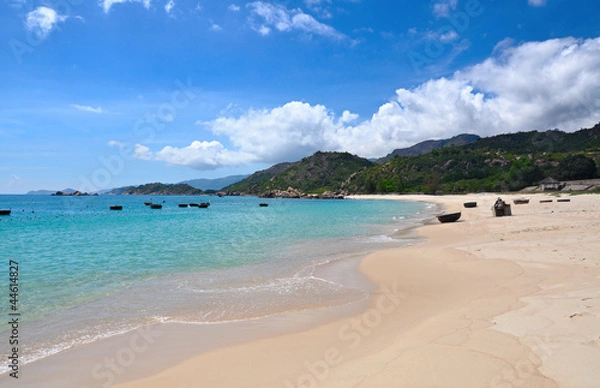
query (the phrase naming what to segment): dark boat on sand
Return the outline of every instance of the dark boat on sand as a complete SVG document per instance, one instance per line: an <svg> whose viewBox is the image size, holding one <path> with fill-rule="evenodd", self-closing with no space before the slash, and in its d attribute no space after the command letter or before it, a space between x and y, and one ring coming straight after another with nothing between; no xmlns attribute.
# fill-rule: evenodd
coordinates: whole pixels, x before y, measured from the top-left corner
<svg viewBox="0 0 600 388"><path fill-rule="evenodd" d="M438 220L442 223L445 223L454 222L461 218L461 212L457 212L455 213L444 214L437 216Z"/></svg>
<svg viewBox="0 0 600 388"><path fill-rule="evenodd" d="M7 216L11 214L11 210L0 210L0 216Z"/></svg>
<svg viewBox="0 0 600 388"><path fill-rule="evenodd" d="M151 204L150 207L152 209L162 209L162 204Z"/></svg>
<svg viewBox="0 0 600 388"><path fill-rule="evenodd" d="M123 206L119 205L112 205L111 207L110 205L110 210L123 210Z"/></svg>
<svg viewBox="0 0 600 388"><path fill-rule="evenodd" d="M529 203L529 199L516 199L512 202L514 202L514 204L518 205L523 204L527 204Z"/></svg>
<svg viewBox="0 0 600 388"><path fill-rule="evenodd" d="M477 202L466 202L463 204L465 208L476 208L477 206Z"/></svg>

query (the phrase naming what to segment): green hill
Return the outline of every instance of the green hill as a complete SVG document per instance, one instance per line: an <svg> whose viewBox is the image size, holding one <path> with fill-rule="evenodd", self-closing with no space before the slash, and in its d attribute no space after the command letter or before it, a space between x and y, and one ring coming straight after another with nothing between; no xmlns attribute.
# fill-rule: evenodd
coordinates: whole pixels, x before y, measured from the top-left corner
<svg viewBox="0 0 600 388"><path fill-rule="evenodd" d="M364 159L347 153L319 152L298 162L280 164L254 174L244 180L226 188L229 192L257 195L273 190L287 190L290 186L305 193L322 193L326 191L344 191L350 193L407 193L412 192L453 193L489 191L516 191L535 184L549 176L563 180L588 179L600 176L598 169L600 165L600 123L592 128L570 133L566 133L558 130L521 132L494 136L470 142L473 138L458 137L462 145L452 142L444 144L426 142L420 143L423 147L410 148L424 153L413 156L403 156L395 155L385 163L376 164ZM430 145L438 148L427 152Z"/></svg>
<svg viewBox="0 0 600 388"><path fill-rule="evenodd" d="M107 195L201 195L205 193L204 191L194 188L187 184L173 184L152 183L141 185L136 187L134 186L117 189L107 193Z"/></svg>
<svg viewBox="0 0 600 388"><path fill-rule="evenodd" d="M600 164L600 123L592 128L570 133L554 130L543 132L532 131L501 135L480 139L473 143L458 147L444 148L422 155L411 157L395 157L388 162L357 174L347 183L346 189L351 192L374 193L400 192L454 193L488 191L516 191L535 184L544 178L550 176L563 180L594 178L599 175L598 168Z"/></svg>
<svg viewBox="0 0 600 388"><path fill-rule="evenodd" d="M461 134L448 139L436 140L428 140L407 148L397 149L385 157L378 160L377 163L384 163L390 160L395 156L416 156L428 153L435 150L447 147L455 147L473 143L480 139L479 135L467 134Z"/></svg>
<svg viewBox="0 0 600 388"><path fill-rule="evenodd" d="M338 190L351 175L366 168L372 167L374 163L362 158L347 153L331 152L318 152L313 155L294 163L278 164L269 169L258 172L244 180L228 187L223 190L235 192L242 192L246 194L261 194L273 190L280 190L284 191L291 187L305 193L320 193Z"/></svg>

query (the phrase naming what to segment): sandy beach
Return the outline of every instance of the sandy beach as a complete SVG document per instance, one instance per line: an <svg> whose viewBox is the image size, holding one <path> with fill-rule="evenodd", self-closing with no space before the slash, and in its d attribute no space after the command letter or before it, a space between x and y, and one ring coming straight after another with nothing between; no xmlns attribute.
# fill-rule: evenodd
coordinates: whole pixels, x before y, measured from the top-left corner
<svg viewBox="0 0 600 388"><path fill-rule="evenodd" d="M372 284L371 298L359 303L336 308L298 311L255 320L209 325L166 323L149 326L60 353L24 367L18 386L153 387L578 387L600 387L600 263L600 195L561 196L566 202L558 202L557 197L543 194L527 195L531 203L516 206L513 201L519 194L501 196L512 205L512 217L493 218L491 207L497 197L494 193L450 196L376 196L380 199L418 201L438 204L445 212L462 211L459 222L442 224L434 220L408 233L420 243L374 253L357 262L360 271ZM349 278L360 275L349 262L345 267L331 267ZM463 202L478 202L477 208L463 208ZM5 378L0 384L10 386L12 382Z"/></svg>
<svg viewBox="0 0 600 388"><path fill-rule="evenodd" d="M490 209L497 196L491 193L461 196L389 196L388 199L424 201L440 204L448 211L463 211L458 223L441 224L435 221L417 230L427 243L372 254L361 262L360 270L378 286L366 310L349 318L340 319L291 334L281 334L201 353L159 373L147 369L147 377L119 385L125 387L190 387L195 386L228 387L390 387L597 387L600 381L600 286L600 195L563 196L571 201L558 203L555 196L527 195L532 200L526 205L513 205L512 200L522 195L502 196L512 207L513 217L494 218ZM477 200L478 208L464 209L462 203ZM543 199L553 199L552 203L539 203Z"/></svg>

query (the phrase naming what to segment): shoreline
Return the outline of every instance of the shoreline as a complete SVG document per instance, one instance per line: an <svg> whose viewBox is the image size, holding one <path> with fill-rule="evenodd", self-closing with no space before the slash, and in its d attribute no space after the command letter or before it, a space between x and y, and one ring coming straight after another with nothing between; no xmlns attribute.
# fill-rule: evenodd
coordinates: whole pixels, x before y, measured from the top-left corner
<svg viewBox="0 0 600 388"><path fill-rule="evenodd" d="M163 353L152 344L133 361L143 372L118 387L191 386L200 384L208 386L401 386L591 386L600 379L596 366L600 364L600 279L600 244L595 237L600 231L600 195L571 196L571 203L539 204L538 198L556 198L538 194L526 196L534 199L530 205L513 206L513 217L492 218L490 208L497 194L474 194L462 196L378 196L374 198L436 203L451 211L463 210L463 219L453 224L430 223L416 230L426 243L376 252L361 260L359 269L376 287L367 303L356 310L349 309L343 317L333 316L314 327L309 321L316 311L305 311L306 326L290 333L283 330L288 323L283 316L253 328L270 334L266 337L248 338L237 344L222 344L203 351L198 349L198 339L187 338L194 333L171 333L166 344L173 349L186 349L184 358L165 369ZM253 330L252 322L224 329L219 335L243 337ZM479 201L479 208L462 210L462 202ZM123 348L123 341L114 344L113 354ZM501 195L509 200L523 195ZM297 320L292 313L287 319Z"/></svg>
<svg viewBox="0 0 600 388"><path fill-rule="evenodd" d="M361 261L360 270L380 286L367 310L349 319L343 319L295 334L279 336L201 354L165 372L121 386L133 387L170 385L178 387L198 380L213 386L399 386L591 386L600 379L596 366L600 361L600 304L600 258L594 256L599 244L595 239L600 227L597 217L600 212L597 195L574 196L571 203L539 204L538 199L548 197L544 195L527 196L536 199L529 205L513 207L513 217L492 218L490 208L496 194L418 198L425 201L441 201L448 211L458 210L465 201L480 201L479 207L471 211L463 210L463 221L455 224L430 224L417 229L429 241L425 244L378 252ZM575 250L588 257L586 265L563 255ZM551 300L545 310L536 307L542 300ZM414 196L402 196L394 199L414 200ZM522 195L502 195L509 200ZM585 296L575 301L571 294ZM586 301L589 307L579 306Z"/></svg>
<svg viewBox="0 0 600 388"><path fill-rule="evenodd" d="M308 266L301 271L303 276L309 276L340 287L344 290L356 290L358 297L347 301L340 297L326 304L319 298L305 300L301 307L278 311L255 317L214 322L197 322L174 319L155 319L149 324L118 334L114 334L66 349L22 366L20 386L57 386L99 386L122 383L146 377L149 369L154 372L168 369L200 353L268 337L272 335L298 332L344 317L355 315L367 307L370 291L374 286L358 269L359 263L368 252L403 243L406 239L401 238L390 242L375 240L371 242L349 239L333 257L330 247L326 245L324 258L307 262ZM395 226L391 223L387 227L387 234L395 233L414 226ZM8 383L13 379L0 379L0 386ZM111 364L111 359L119 359L117 365ZM309 251L318 248L308 246ZM183 337L194 338L191 342ZM423 216L416 216L417 220Z"/></svg>

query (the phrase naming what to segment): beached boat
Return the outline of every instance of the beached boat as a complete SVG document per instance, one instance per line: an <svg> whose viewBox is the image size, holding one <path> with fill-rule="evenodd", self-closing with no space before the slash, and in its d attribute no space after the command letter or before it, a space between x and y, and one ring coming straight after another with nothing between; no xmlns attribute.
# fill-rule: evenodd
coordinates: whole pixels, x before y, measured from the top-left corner
<svg viewBox="0 0 600 388"><path fill-rule="evenodd" d="M557 199L557 202L569 202L572 200L568 199Z"/></svg>
<svg viewBox="0 0 600 388"><path fill-rule="evenodd" d="M477 202L466 202L463 204L465 208L476 208L477 206Z"/></svg>
<svg viewBox="0 0 600 388"><path fill-rule="evenodd" d="M260 203L259 206L262 207L267 207L270 205L267 203Z"/></svg>
<svg viewBox="0 0 600 388"><path fill-rule="evenodd" d="M110 205L110 210L123 210L123 206L119 205L112 205L111 207Z"/></svg>
<svg viewBox="0 0 600 388"><path fill-rule="evenodd" d="M197 207L202 208L208 208L210 206L210 202L203 202L197 205L199 206Z"/></svg>
<svg viewBox="0 0 600 388"><path fill-rule="evenodd" d="M549 200L540 200L540 203L551 203L554 201L551 199Z"/></svg>
<svg viewBox="0 0 600 388"><path fill-rule="evenodd" d="M0 210L0 216L7 216L11 214L11 210Z"/></svg>
<svg viewBox="0 0 600 388"><path fill-rule="evenodd" d="M529 203L529 199L525 199L521 198L522 199L516 199L512 202L514 202L514 204L518 205L523 204L527 204Z"/></svg>
<svg viewBox="0 0 600 388"><path fill-rule="evenodd" d="M150 207L152 209L162 209L162 204L151 204Z"/></svg>
<svg viewBox="0 0 600 388"><path fill-rule="evenodd" d="M179 204L178 206L181 208L187 208L188 206L188 204Z"/></svg>
<svg viewBox="0 0 600 388"><path fill-rule="evenodd" d="M442 223L445 223L454 222L461 218L461 212L457 212L455 213L444 214L437 216L438 220Z"/></svg>

